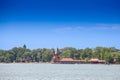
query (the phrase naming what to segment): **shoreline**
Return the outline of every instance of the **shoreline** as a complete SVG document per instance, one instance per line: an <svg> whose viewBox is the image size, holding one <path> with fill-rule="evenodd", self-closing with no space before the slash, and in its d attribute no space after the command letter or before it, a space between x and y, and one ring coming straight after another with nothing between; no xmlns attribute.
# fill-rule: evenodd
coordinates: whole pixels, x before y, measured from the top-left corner
<svg viewBox="0 0 120 80"><path fill-rule="evenodd" d="M45 62L27 62L25 63L21 62L19 63L0 63L1 64L59 64L61 63L57 63ZM100 63L96 64L97 65L120 65L120 64L98 64ZM87 64L96 65L94 63L90 64L92 63L82 63L78 64L74 64L74 65Z"/></svg>

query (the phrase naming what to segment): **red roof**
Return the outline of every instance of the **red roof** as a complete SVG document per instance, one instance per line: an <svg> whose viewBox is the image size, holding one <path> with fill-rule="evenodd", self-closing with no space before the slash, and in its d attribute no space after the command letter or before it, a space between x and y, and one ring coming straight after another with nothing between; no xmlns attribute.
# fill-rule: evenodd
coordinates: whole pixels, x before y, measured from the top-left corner
<svg viewBox="0 0 120 80"><path fill-rule="evenodd" d="M59 61L75 61L71 58L63 58Z"/></svg>
<svg viewBox="0 0 120 80"><path fill-rule="evenodd" d="M97 58L94 58L90 59L90 61L99 61L99 59Z"/></svg>

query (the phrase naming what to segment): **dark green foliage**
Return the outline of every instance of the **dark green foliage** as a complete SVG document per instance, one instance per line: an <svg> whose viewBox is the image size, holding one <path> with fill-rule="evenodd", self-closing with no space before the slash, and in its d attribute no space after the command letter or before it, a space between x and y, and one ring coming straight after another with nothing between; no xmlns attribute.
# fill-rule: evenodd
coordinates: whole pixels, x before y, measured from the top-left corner
<svg viewBox="0 0 120 80"><path fill-rule="evenodd" d="M69 58L84 60L82 59L88 60L92 58L97 58L101 60L105 60L107 64L108 63L113 63L120 64L120 50L113 47L108 48L104 47L97 47L93 49L89 48L83 49L78 49L71 47L67 47L60 49L60 54L61 52L60 57L63 58ZM46 49L48 48L39 49L41 48L33 50L27 49L26 45L22 46L24 47L15 47L10 50L0 50L0 62L4 62L8 63L13 62L50 62L52 58L53 55L52 54L51 49Z"/></svg>
<svg viewBox="0 0 120 80"><path fill-rule="evenodd" d="M25 44L24 43L23 47L25 50L27 48Z"/></svg>

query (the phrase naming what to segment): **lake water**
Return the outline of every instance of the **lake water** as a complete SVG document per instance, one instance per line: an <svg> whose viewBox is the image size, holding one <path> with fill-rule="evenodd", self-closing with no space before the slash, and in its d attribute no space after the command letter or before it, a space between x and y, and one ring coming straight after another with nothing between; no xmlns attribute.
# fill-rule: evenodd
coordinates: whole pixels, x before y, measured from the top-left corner
<svg viewBox="0 0 120 80"><path fill-rule="evenodd" d="M0 80L120 80L120 65L112 65L96 64L47 64L31 63L23 63L19 64L15 63L17 64L0 64Z"/></svg>

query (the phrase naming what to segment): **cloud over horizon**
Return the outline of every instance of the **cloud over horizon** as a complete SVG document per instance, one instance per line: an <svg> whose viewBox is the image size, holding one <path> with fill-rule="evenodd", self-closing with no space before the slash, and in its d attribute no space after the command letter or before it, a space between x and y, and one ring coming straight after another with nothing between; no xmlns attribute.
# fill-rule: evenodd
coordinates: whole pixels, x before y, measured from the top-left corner
<svg viewBox="0 0 120 80"><path fill-rule="evenodd" d="M120 24L94 24L89 26L89 24L83 26L79 25L81 26L75 26L63 27L55 28L54 31L57 32L63 32L76 31L84 30L85 31L99 30L108 30L106 31L111 30L115 30L119 31L120 29Z"/></svg>

